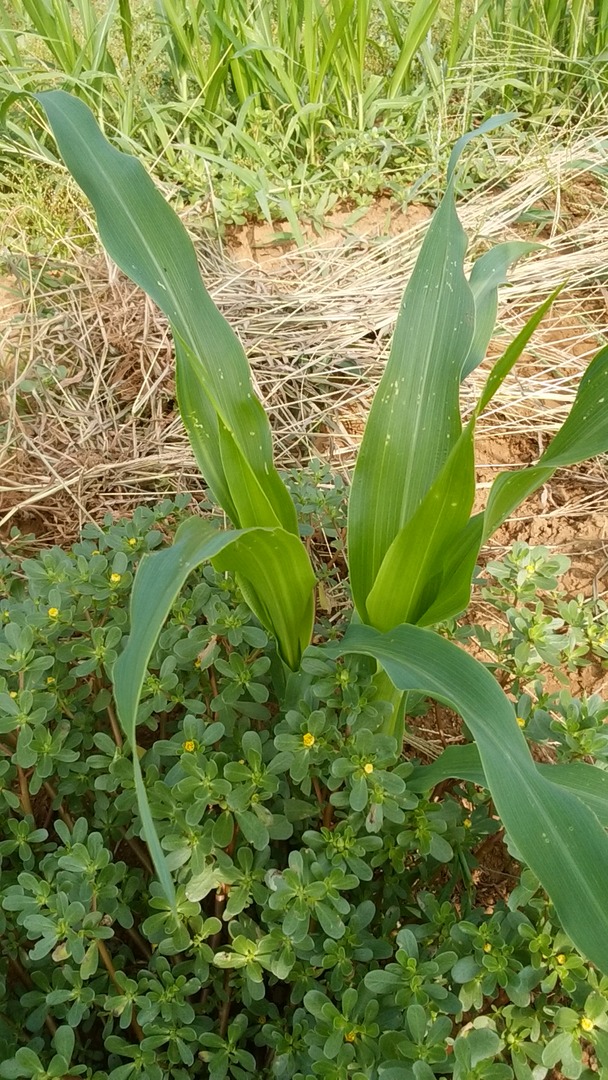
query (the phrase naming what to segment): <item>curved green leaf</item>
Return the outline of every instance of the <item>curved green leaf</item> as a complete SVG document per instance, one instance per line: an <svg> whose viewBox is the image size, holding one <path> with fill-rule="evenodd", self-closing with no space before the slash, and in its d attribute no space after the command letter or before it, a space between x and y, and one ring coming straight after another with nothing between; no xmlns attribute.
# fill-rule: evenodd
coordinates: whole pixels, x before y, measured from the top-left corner
<svg viewBox="0 0 608 1080"><path fill-rule="evenodd" d="M603 971L608 973L608 911L605 898L608 893L608 838L596 815L571 791L554 783L537 769L515 717L513 707L490 673L476 660L430 630L404 625L384 635L363 625L353 625L339 645L329 647L330 654L360 653L371 656L382 665L398 690L422 692L448 705L461 715L476 742L483 770L499 816L515 845L551 897L563 926L578 948Z"/></svg>
<svg viewBox="0 0 608 1080"><path fill-rule="evenodd" d="M604 346L596 355L589 365L581 380L574 403L566 420L539 460L539 465L555 469L571 465L604 452L608 449L608 346Z"/></svg>
<svg viewBox="0 0 608 1080"><path fill-rule="evenodd" d="M293 671L298 670L302 652L310 644L314 619L314 591L315 579L302 541L281 529L246 529L232 541L228 541L213 561L217 570L235 570L245 580L247 587L247 599L251 598L251 606L264 626L277 639L279 651L288 667Z"/></svg>
<svg viewBox="0 0 608 1080"><path fill-rule="evenodd" d="M469 521L475 490L473 439L476 418L492 398L519 358L530 338L558 293L558 289L538 308L492 368L472 417L436 478L413 516L400 532L387 552L367 601L368 621L378 629L386 630L403 622L430 625L458 614L467 607L470 597L471 581L482 538L482 520Z"/></svg>
<svg viewBox="0 0 608 1080"><path fill-rule="evenodd" d="M550 479L556 469L572 465L604 452L608 451L608 345L594 357L581 380L574 403L566 420L535 466L500 474L492 486L484 516L483 540L491 536L502 523L522 501Z"/></svg>
<svg viewBox="0 0 608 1080"><path fill-rule="evenodd" d="M534 312L517 335L494 364L488 376L475 409L475 415L479 416L493 398L521 355L535 331L561 291L563 286L559 285Z"/></svg>
<svg viewBox="0 0 608 1080"><path fill-rule="evenodd" d="M461 152L471 139L510 121L514 114L493 117L459 139L450 155L447 190L432 220L403 297L387 365L373 401L354 472L348 511L348 556L351 586L356 611L364 623L376 620L388 590L381 584L372 602L374 619L366 606L381 566L393 542L405 548L405 540L397 541L433 485L462 431L459 403L460 381L472 349L476 357L487 335L487 322L493 308L497 283L510 261L524 250L519 246L489 254L471 277L478 301L463 272L467 240L457 214L454 198L454 169ZM392 577L391 590L400 590L403 576ZM390 556L400 563L403 557L395 548ZM481 273L492 279L488 284L480 280ZM411 599L405 598L402 608L411 607ZM476 338L476 319L480 322ZM387 564L385 578L390 578Z"/></svg>
<svg viewBox="0 0 608 1080"><path fill-rule="evenodd" d="M511 241L497 245L485 253L475 262L469 277L469 282L475 303L475 330L473 340L461 374L463 381L484 359L495 327L498 308L498 291L500 286L507 283L507 272L511 265L525 255L537 249L542 245L521 241Z"/></svg>
<svg viewBox="0 0 608 1080"><path fill-rule="evenodd" d="M434 601L440 586L443 559L463 530L469 518L475 495L475 467L473 447L474 422L470 422L459 438L444 466L417 509L392 543L380 567L366 604L369 623L380 630L388 630L404 622L417 623Z"/></svg>
<svg viewBox="0 0 608 1080"><path fill-rule="evenodd" d="M263 408L254 392L248 362L238 338L213 303L202 282L193 246L182 224L138 160L117 150L104 138L91 111L83 102L60 90L35 95L44 108L64 162L93 205L102 242L118 266L151 297L169 319L176 337L183 347L176 349L180 407L201 468L218 501L232 517L237 502L220 457L218 426L221 422L248 463L273 512L270 518L246 523L272 527L278 522L297 536L298 528L294 505L273 464L270 426ZM238 516L232 519L236 525L243 525Z"/></svg>
<svg viewBox="0 0 608 1080"><path fill-rule="evenodd" d="M179 526L172 546L142 558L136 574L131 600L131 631L125 648L113 667L114 692L119 718L132 748L136 790L144 834L160 882L171 903L176 897L150 812L136 746L137 710L149 661L163 625L189 574L203 562L212 559L219 568L235 570L250 585L259 618L278 639L280 649L286 662L294 668L298 666L302 649L310 642L314 615L312 593L314 579L304 547L299 539L281 529L256 529L236 531L220 531L202 518L192 517Z"/></svg>
<svg viewBox="0 0 608 1080"><path fill-rule="evenodd" d="M447 177L448 183L452 180L456 166L466 146L475 138L483 134L487 134L492 131L511 122L512 120L516 119L518 114L514 112L500 114L490 117L475 128L461 136L455 143L452 149L448 163L447 172Z"/></svg>
<svg viewBox="0 0 608 1080"><path fill-rule="evenodd" d="M598 446L608 450L608 413L604 413L603 395L606 390L606 350L602 350L591 363L581 382L578 394L568 419L553 440L537 466L500 474L493 484L485 511L474 516L440 557L440 581L433 604L417 620L419 625L431 625L459 614L469 603L472 576L481 545L520 504L553 474L554 468L564 464L572 464L598 451ZM554 291L532 316L490 372L475 411L475 417L486 407L518 359L534 331L560 291L561 287ZM557 450L553 449L557 439Z"/></svg>
<svg viewBox="0 0 608 1080"><path fill-rule="evenodd" d="M348 512L348 546L350 577L355 606L363 621L367 620L367 599L386 553L403 526L410 520L454 446L461 430L459 403L460 375L474 335L474 300L463 270L467 241L456 212L451 183L429 228L403 298L388 362L373 402L354 472Z"/></svg>
<svg viewBox="0 0 608 1080"><path fill-rule="evenodd" d="M252 590L264 596L264 623L271 633L276 634L275 624L284 629L284 638L278 644L289 666L298 667L300 641L309 642L312 629L312 589L314 579L302 542L280 529L256 529L236 531L221 531L204 519L192 516L177 529L172 546L142 558L135 577L131 600L131 633L125 649L115 664L113 673L117 705L126 730L134 721L148 662L161 629L189 574L206 560L213 560L217 568L234 570L248 580L253 575Z"/></svg>
<svg viewBox="0 0 608 1080"><path fill-rule="evenodd" d="M417 792L426 792L447 779L465 780L481 787L488 787L479 752L475 744L467 743L447 747L433 763L416 767L407 780L408 789ZM555 784L567 788L579 797L594 813L604 827L608 829L608 771L582 762L565 764L535 764L538 771Z"/></svg>

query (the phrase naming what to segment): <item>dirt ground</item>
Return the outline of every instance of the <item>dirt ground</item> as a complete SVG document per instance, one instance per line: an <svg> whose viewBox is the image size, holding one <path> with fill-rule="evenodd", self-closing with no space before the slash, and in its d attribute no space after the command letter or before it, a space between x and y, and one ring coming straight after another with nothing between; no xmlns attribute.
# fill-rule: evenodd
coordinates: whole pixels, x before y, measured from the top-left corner
<svg viewBox="0 0 608 1080"><path fill-rule="evenodd" d="M347 239L359 238L368 242L390 236L407 235L415 226L423 225L430 219L432 211L428 206L421 204L412 204L403 209L387 196L381 196L371 206L357 210L336 210L326 217L322 223L302 223L302 233L306 242L328 252L340 246ZM252 223L244 227L229 229L226 241L227 252L237 265L256 264L266 271L280 267L281 256L296 248L295 241L286 239L290 234L290 224L285 221L277 221L271 226L265 223Z"/></svg>
<svg viewBox="0 0 608 1080"><path fill-rule="evenodd" d="M0 276L0 538L14 528L33 533L40 544L71 542L84 522L180 490L197 490L200 484L176 407L171 344L166 323L147 300L102 255L75 255L74 262L32 258ZM383 197L366 210L337 210L324 221L301 225L308 249L286 239L289 223L253 224L229 231L221 244L196 233L196 217L188 218L211 294L241 337L274 430L278 465L285 466L318 454L346 474L352 466L373 393L385 361L398 301L432 211L425 205L400 206ZM608 199L605 186L588 172L555 190L554 175L560 171L549 162L547 175L530 172L513 185L516 210L502 192L465 204L462 218L474 244L526 236L547 248L515 268L499 314L499 335L490 345L489 361L502 351L504 334L516 331L556 278L569 283L501 393L478 424L478 509L499 470L534 461L567 413L583 369L608 335L607 288L603 285L608 258ZM608 588L608 475L604 458L556 474L490 541L489 554L500 552L517 538L555 548L573 560L568 582L573 591L602 596ZM463 390L465 414L479 388L479 378Z"/></svg>

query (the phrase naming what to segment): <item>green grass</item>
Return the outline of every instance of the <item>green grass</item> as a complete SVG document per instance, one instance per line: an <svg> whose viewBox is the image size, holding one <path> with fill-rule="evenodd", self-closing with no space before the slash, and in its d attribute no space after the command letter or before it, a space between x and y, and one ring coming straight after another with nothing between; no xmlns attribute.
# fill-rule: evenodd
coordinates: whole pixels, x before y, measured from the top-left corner
<svg viewBox="0 0 608 1080"><path fill-rule="evenodd" d="M436 173L440 148L491 113L516 108L524 125L567 125L577 116L602 113L607 98L602 56L608 45L608 0L412 0L296 0L288 4L272 0L127 0L9 0L0 13L0 168L5 205L22 201L21 167L25 161L55 161L48 129L28 93L59 86L81 96L93 108L107 134L144 158L159 179L177 188L182 204L204 199L219 227L253 218L282 219L297 239L299 216L321 219L338 200L363 206L383 191L406 203L414 185L429 167Z"/></svg>

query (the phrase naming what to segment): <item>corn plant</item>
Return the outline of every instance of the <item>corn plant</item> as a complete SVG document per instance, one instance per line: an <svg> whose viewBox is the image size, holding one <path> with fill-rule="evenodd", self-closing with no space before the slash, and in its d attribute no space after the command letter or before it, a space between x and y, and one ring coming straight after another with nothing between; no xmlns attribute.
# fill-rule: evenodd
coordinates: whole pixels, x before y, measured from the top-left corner
<svg viewBox="0 0 608 1080"><path fill-rule="evenodd" d="M446 193L432 221L402 301L389 359L371 410L353 478L348 523L348 557L355 612L343 641L323 647L330 656L362 653L376 661L378 694L394 706L385 731L400 743L409 692L424 693L445 702L462 714L474 744L453 749L434 767L451 776L470 776L488 788L513 845L547 890L568 933L582 952L608 972L608 837L607 773L589 765L537 769L511 704L486 668L428 627L463 611L468 604L473 571L481 545L524 498L548 480L555 470L608 450L608 348L601 350L585 372L569 417L535 465L499 474L492 487L485 510L471 516L475 489L474 438L476 420L514 365L554 297L549 297L492 367L472 416L463 426L459 408L459 384L485 357L497 313L497 292L511 263L529 250L527 243L502 244L479 257L467 279L464 269L467 242L455 208L455 165L471 134L458 141L450 158ZM94 206L102 242L115 261L165 311L174 332L178 404L202 473L234 527L224 532L200 517L189 518L178 529L173 546L141 560L133 587L130 636L113 672L117 710L130 744L143 831L169 904L175 905L175 890L150 814L137 751L138 704L154 644L190 572L208 559L221 571L234 571L248 605L276 642L276 687L286 703L307 697L307 677L299 664L312 635L314 575L298 531L294 506L273 463L270 426L253 388L244 349L203 288L192 242L140 163L108 144L85 104L60 91L40 94L64 161ZM508 116L485 122L481 133L512 118Z"/></svg>

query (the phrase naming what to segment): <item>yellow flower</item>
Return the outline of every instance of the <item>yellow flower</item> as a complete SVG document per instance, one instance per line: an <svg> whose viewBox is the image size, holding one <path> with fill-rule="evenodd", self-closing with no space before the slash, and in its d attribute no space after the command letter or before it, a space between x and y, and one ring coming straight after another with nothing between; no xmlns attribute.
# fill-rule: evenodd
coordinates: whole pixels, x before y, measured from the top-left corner
<svg viewBox="0 0 608 1080"><path fill-rule="evenodd" d="M188 752L193 752L195 749L195 742L192 740L186 740L182 745L184 750Z"/></svg>
<svg viewBox="0 0 608 1080"><path fill-rule="evenodd" d="M59 609L55 607L50 607L48 610L48 616L53 619L57 618L59 614Z"/></svg>
<svg viewBox="0 0 608 1080"><path fill-rule="evenodd" d="M306 732L303 736L302 741L305 748L311 748L315 743L315 737L311 732Z"/></svg>
<svg viewBox="0 0 608 1080"><path fill-rule="evenodd" d="M17 692L13 690L9 692L9 696L14 699L17 697Z"/></svg>
<svg viewBox="0 0 608 1080"><path fill-rule="evenodd" d="M526 723L525 719L521 717L516 717L516 721L519 727L521 728L525 727Z"/></svg>
<svg viewBox="0 0 608 1080"><path fill-rule="evenodd" d="M566 961L567 958L565 954L561 953L556 956L556 959L558 963L563 965Z"/></svg>
<svg viewBox="0 0 608 1080"><path fill-rule="evenodd" d="M350 1030L352 1031L346 1032L344 1037L346 1042L353 1043L356 1041L357 1036L355 1030Z"/></svg>
<svg viewBox="0 0 608 1080"><path fill-rule="evenodd" d="M121 579L122 575L117 573L112 573L110 576L110 580L112 584L117 584Z"/></svg>
<svg viewBox="0 0 608 1080"><path fill-rule="evenodd" d="M48 676L46 680L47 685L51 685L55 683L56 679L52 676Z"/></svg>
<svg viewBox="0 0 608 1080"><path fill-rule="evenodd" d="M584 1032L588 1032L592 1031L595 1025L593 1021L586 1017L582 1017L580 1025Z"/></svg>
<svg viewBox="0 0 608 1080"><path fill-rule="evenodd" d="M369 775L374 772L374 767L372 763L368 762L363 766L363 771L368 775Z"/></svg>
<svg viewBox="0 0 608 1080"><path fill-rule="evenodd" d="M463 822L463 826L467 829L471 827L472 823L471 819L469 817L465 818Z"/></svg>
<svg viewBox="0 0 608 1080"><path fill-rule="evenodd" d="M135 537L132 537L128 539L128 544L132 547L136 546L137 540Z"/></svg>
<svg viewBox="0 0 608 1080"><path fill-rule="evenodd" d="M486 942L483 946L483 952L488 953L492 951L492 945L488 942Z"/></svg>
<svg viewBox="0 0 608 1080"><path fill-rule="evenodd" d="M194 662L194 667L196 668L200 668L201 664L201 662L200 658L197 658Z"/></svg>

